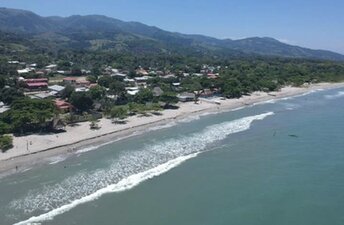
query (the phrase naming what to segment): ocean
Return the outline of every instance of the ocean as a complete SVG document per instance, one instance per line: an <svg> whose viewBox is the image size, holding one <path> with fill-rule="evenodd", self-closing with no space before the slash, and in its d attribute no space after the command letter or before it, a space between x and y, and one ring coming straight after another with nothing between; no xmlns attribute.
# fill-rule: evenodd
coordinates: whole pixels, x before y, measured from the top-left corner
<svg viewBox="0 0 344 225"><path fill-rule="evenodd" d="M262 103L237 110L199 116L191 116L183 120L152 129L148 132L102 146L96 150L86 149L69 158L54 157L49 164L41 165L23 172L0 179L0 225L16 224L79 225L134 225L138 224L143 225L229 225L291 225L344 225L344 88L340 89L322 90L295 97Z"/></svg>

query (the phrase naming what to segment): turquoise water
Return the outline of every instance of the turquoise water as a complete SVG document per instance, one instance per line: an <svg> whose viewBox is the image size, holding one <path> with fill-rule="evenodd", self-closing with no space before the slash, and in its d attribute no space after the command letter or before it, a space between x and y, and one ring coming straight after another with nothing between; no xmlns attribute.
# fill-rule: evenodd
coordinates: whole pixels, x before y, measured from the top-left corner
<svg viewBox="0 0 344 225"><path fill-rule="evenodd" d="M55 164L40 166L27 172L0 179L0 224L29 224L29 222L53 225L70 224L92 225L97 224L186 224L234 224L238 225L255 224L260 225L291 224L314 225L321 224L344 225L344 89L326 90L290 99L262 104L236 111L191 118L164 129L160 129L101 147L96 151L85 152Z"/></svg>

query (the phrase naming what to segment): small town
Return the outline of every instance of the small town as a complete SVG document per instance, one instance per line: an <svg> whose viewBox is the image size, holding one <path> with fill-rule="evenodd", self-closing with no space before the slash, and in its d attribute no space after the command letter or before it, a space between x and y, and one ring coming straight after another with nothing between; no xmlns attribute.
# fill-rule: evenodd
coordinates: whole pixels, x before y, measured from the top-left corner
<svg viewBox="0 0 344 225"><path fill-rule="evenodd" d="M90 129L100 129L97 120L105 116L117 121L122 120L128 116L139 114L146 115L150 113L167 109L179 108L175 104L179 102L193 102L197 104L200 98L215 104L220 104L220 96L219 89L215 87L215 83L219 76L220 66L203 65L198 73L189 73L182 71L175 73L140 67L132 71L121 70L105 65L98 76L94 76L90 70L83 69L73 70L61 70L61 66L54 64L38 67L37 63L26 64L25 62L13 61L8 61L9 65L16 70L17 75L10 77L11 81L3 81L3 86L0 107L1 118L0 123L0 133L5 134L11 131L17 135L46 132L60 132L69 124L90 121ZM16 109L16 104L20 104L22 109L23 104L30 109L30 114L18 113L19 118L14 118L11 109L11 105ZM8 150L11 146L10 136L1 136L4 140L3 149ZM6 122L6 117L18 121L15 125L10 127ZM44 106L45 111L49 111L44 115L40 115L34 111ZM71 61L68 66L72 67L73 63ZM13 86L4 85L7 83ZM50 107L45 107L51 103Z"/></svg>

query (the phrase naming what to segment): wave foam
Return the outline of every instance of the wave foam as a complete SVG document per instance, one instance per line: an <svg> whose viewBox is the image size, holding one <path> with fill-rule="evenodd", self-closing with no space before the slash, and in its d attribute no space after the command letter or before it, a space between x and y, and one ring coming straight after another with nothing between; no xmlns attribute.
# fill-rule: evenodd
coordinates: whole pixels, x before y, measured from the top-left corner
<svg viewBox="0 0 344 225"><path fill-rule="evenodd" d="M212 143L225 139L228 135L248 130L253 122L274 114L273 112L270 112L262 114L243 118L214 125L208 126L202 131L189 135L157 142L149 145L145 145L142 149L133 151L125 151L117 158L113 160L107 168L103 168L92 171L83 171L56 184L46 186L32 190L23 198L13 201L9 204L10 208L23 212L25 216L40 213L42 215L31 217L30 219L17 223L17 225L28 224L52 219L56 216L70 210L80 204L94 200L106 193L124 191L130 189L144 181L157 176L179 165L183 162L191 158L195 157L200 153L206 151L208 146Z"/></svg>
<svg viewBox="0 0 344 225"><path fill-rule="evenodd" d="M339 98L344 96L344 91L340 91L335 94L333 95L325 95L325 98L328 99L334 99Z"/></svg>
<svg viewBox="0 0 344 225"><path fill-rule="evenodd" d="M116 184L113 184L99 190L94 193L84 197L80 199L75 200L72 202L52 210L47 213L32 217L27 220L14 224L15 225L25 225L43 221L52 220L54 217L70 210L81 204L83 204L97 199L103 195L108 193L121 192L132 188L138 185L144 181L148 180L167 172L173 168L176 167L185 161L192 158L197 156L198 153L194 153L186 156L182 156L175 159L169 161L163 164L149 170L136 174L130 176L120 181Z"/></svg>
<svg viewBox="0 0 344 225"><path fill-rule="evenodd" d="M67 157L65 156L56 156L58 157L53 157L49 159L50 163L48 164L53 165L59 163L67 159Z"/></svg>

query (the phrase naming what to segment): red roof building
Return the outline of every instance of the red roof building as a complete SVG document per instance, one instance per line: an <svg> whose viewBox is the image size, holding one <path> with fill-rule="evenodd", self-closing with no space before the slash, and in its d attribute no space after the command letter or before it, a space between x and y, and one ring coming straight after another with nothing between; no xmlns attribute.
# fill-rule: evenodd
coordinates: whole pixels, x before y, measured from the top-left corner
<svg viewBox="0 0 344 225"><path fill-rule="evenodd" d="M28 79L24 80L25 84L28 89L46 89L48 86L48 79L46 78L37 78L35 79Z"/></svg>
<svg viewBox="0 0 344 225"><path fill-rule="evenodd" d="M43 83L43 82L47 83L48 81L48 79L46 78L36 78L34 79L26 79L25 82L26 84L31 83Z"/></svg>
<svg viewBox="0 0 344 225"><path fill-rule="evenodd" d="M41 82L37 83L29 83L25 84L27 85L27 87L31 88L29 87L36 88L34 87L38 88L43 87L48 87L48 83L44 82Z"/></svg>
<svg viewBox="0 0 344 225"><path fill-rule="evenodd" d="M71 104L65 101L60 99L56 99L55 102L55 106L61 111L65 112L69 112L73 107Z"/></svg>
<svg viewBox="0 0 344 225"><path fill-rule="evenodd" d="M63 83L66 84L75 84L77 80L76 78L70 77L65 77L67 78L63 78Z"/></svg>

